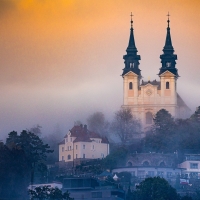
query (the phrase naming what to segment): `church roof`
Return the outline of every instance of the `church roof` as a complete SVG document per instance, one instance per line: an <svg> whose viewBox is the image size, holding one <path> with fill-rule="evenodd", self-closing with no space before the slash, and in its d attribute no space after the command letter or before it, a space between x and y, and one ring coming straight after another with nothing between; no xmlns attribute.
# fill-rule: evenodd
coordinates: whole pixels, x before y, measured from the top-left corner
<svg viewBox="0 0 200 200"><path fill-rule="evenodd" d="M160 81L156 81L156 79L152 81L144 81L142 80L141 86L148 85L146 84L156 85L160 86Z"/></svg>
<svg viewBox="0 0 200 200"><path fill-rule="evenodd" d="M190 110L190 109L183 100L177 92L177 105L180 107L185 107Z"/></svg>

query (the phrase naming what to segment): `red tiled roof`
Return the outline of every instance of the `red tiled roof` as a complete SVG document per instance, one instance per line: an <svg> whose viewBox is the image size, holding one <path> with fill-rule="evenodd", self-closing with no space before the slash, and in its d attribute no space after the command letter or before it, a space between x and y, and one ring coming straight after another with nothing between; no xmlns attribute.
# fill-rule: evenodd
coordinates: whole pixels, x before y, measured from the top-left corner
<svg viewBox="0 0 200 200"><path fill-rule="evenodd" d="M102 143L109 143L107 138L105 137L103 137L96 133L88 130L86 124L84 127L83 125L77 126L78 125L74 126L71 130L69 130L71 134L71 137L75 137L77 138L73 141L75 142L82 141L88 142L92 142L93 141L89 138L97 138L102 139ZM63 144L62 142L64 142L63 140L61 143L58 144ZM67 133L65 137L66 139L67 135Z"/></svg>

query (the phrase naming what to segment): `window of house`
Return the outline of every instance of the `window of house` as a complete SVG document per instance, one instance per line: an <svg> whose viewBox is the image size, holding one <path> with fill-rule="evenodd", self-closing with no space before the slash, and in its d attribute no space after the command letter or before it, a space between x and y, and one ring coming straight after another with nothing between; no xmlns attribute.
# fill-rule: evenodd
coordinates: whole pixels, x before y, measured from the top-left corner
<svg viewBox="0 0 200 200"><path fill-rule="evenodd" d="M132 90L133 88L133 83L131 82L129 82L129 90Z"/></svg>
<svg viewBox="0 0 200 200"><path fill-rule="evenodd" d="M62 152L64 152L64 147L62 147Z"/></svg>
<svg viewBox="0 0 200 200"><path fill-rule="evenodd" d="M71 155L68 155L67 159L68 158L69 161L71 159Z"/></svg>
<svg viewBox="0 0 200 200"><path fill-rule="evenodd" d="M172 172L167 172L167 178L171 178L172 176Z"/></svg>
<svg viewBox="0 0 200 200"><path fill-rule="evenodd" d="M143 166L149 166L150 165L148 161L144 161L143 164Z"/></svg>
<svg viewBox="0 0 200 200"><path fill-rule="evenodd" d="M83 158L85 158L85 154L83 154Z"/></svg>
<svg viewBox="0 0 200 200"><path fill-rule="evenodd" d="M166 89L170 89L170 87L169 82L166 82Z"/></svg>
<svg viewBox="0 0 200 200"><path fill-rule="evenodd" d="M78 155L76 153L76 158L78 158Z"/></svg>
<svg viewBox="0 0 200 200"><path fill-rule="evenodd" d="M193 169L198 169L198 163L190 163L190 168Z"/></svg>
<svg viewBox="0 0 200 200"><path fill-rule="evenodd" d="M160 164L160 167L165 167L166 166L164 161L163 160Z"/></svg>
<svg viewBox="0 0 200 200"><path fill-rule="evenodd" d="M102 192L92 192L92 198L102 198Z"/></svg>
<svg viewBox="0 0 200 200"><path fill-rule="evenodd" d="M62 160L64 160L64 156L62 156Z"/></svg>
<svg viewBox="0 0 200 200"><path fill-rule="evenodd" d="M148 176L153 177L154 175L154 171L148 171Z"/></svg>
<svg viewBox="0 0 200 200"><path fill-rule="evenodd" d="M129 161L127 164L130 168L132 166L132 162Z"/></svg>
<svg viewBox="0 0 200 200"><path fill-rule="evenodd" d="M85 149L85 145L83 145L83 149Z"/></svg>
<svg viewBox="0 0 200 200"><path fill-rule="evenodd" d="M163 171L158 171L157 174L157 176L163 177L164 173Z"/></svg>
<svg viewBox="0 0 200 200"><path fill-rule="evenodd" d="M78 145L76 145L76 149L78 149Z"/></svg>
<svg viewBox="0 0 200 200"><path fill-rule="evenodd" d="M146 124L152 124L153 122L153 117L151 112L147 112L146 115Z"/></svg>
<svg viewBox="0 0 200 200"><path fill-rule="evenodd" d="M145 171L143 170L138 170L138 177L143 178L145 178Z"/></svg>

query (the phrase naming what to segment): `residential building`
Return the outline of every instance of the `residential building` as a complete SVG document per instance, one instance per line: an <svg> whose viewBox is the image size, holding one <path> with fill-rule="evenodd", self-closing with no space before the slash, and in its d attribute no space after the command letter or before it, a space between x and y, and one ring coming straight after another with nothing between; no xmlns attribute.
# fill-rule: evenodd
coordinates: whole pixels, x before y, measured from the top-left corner
<svg viewBox="0 0 200 200"><path fill-rule="evenodd" d="M185 158L183 162L179 164L179 167L184 168L186 169L183 172L184 177L187 178L196 178L200 179L200 154L185 154Z"/></svg>
<svg viewBox="0 0 200 200"><path fill-rule="evenodd" d="M59 161L62 162L67 162L73 164L73 165L79 161L89 159L95 159L102 158L106 157L109 153L109 143L107 138L100 135L94 132L88 130L86 125L75 125L66 135L61 143L59 143Z"/></svg>

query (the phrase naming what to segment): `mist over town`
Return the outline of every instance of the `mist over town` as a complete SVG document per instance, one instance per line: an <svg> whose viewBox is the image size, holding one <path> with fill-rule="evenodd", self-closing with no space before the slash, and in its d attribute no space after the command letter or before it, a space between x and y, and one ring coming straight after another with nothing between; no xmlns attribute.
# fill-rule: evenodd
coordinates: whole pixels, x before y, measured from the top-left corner
<svg viewBox="0 0 200 200"><path fill-rule="evenodd" d="M1 93L0 108L0 199L76 199L124 199L137 200L148 199L199 200L200 194L200 100L199 79L200 69L199 65L200 41L199 37L200 29L200 2L196 0L192 1L171 0L165 1L112 0L108 1L76 0L43 1L39 0L0 0L0 89ZM154 186L158 189L154 192L150 186Z"/></svg>

